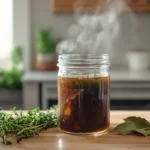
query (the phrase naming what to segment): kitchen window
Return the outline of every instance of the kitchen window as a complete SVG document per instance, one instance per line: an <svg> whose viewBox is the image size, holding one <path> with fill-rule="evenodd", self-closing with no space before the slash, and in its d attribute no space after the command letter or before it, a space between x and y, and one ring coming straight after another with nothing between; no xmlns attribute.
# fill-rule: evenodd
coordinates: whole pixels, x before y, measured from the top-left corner
<svg viewBox="0 0 150 150"><path fill-rule="evenodd" d="M8 65L10 58L10 53L13 46L13 38L12 40L13 34L12 36L13 32L13 9L12 11L13 7L13 0L2 0L4 1L0 1L0 68L6 68Z"/></svg>

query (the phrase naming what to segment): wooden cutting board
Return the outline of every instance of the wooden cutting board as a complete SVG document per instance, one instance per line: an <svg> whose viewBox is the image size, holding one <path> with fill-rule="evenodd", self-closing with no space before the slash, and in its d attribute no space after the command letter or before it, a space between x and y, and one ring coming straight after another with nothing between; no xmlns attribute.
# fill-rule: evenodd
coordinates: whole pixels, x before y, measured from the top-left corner
<svg viewBox="0 0 150 150"><path fill-rule="evenodd" d="M95 136L83 135L71 135L61 132L59 128L56 128L50 129L41 133L39 137L35 137L28 139L24 140L20 143L19 144L15 143L12 144L14 145L7 146L0 143L0 150L110 150L150 150L150 135L149 137L137 136L128 135L128 136L119 135L115 135L112 131L113 127L117 125L119 123L123 122L123 118L130 116L138 116L143 117L149 120L150 122L150 111L112 111L111 114L111 125L110 130L109 132L102 135Z"/></svg>

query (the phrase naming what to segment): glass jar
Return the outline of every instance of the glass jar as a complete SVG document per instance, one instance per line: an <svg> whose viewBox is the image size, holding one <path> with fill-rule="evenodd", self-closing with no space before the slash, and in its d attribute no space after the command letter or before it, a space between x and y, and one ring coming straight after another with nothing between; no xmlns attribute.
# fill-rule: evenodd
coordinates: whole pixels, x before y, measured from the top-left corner
<svg viewBox="0 0 150 150"><path fill-rule="evenodd" d="M75 54L71 55L60 55L58 62L59 69L58 76L58 92L59 114L59 126L64 132L76 134L86 134L101 133L105 131L109 128L110 121L109 117L110 109L109 103L110 99L109 94L110 85L109 69L110 64L108 55L104 54L100 56L92 55L78 55Z"/></svg>

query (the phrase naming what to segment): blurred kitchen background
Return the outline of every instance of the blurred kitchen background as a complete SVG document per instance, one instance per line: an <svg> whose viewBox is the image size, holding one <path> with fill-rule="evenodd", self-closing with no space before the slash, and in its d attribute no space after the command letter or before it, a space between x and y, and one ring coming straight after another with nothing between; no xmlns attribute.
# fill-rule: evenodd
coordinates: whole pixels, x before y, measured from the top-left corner
<svg viewBox="0 0 150 150"><path fill-rule="evenodd" d="M3 109L9 109L15 106L19 109L32 109L39 106L43 109L46 109L55 104L57 104L57 58L58 54L75 53L94 53L98 54L107 53L110 55L111 63L111 67L110 71L111 75L111 109L116 110L146 110L150 109L150 0L81 0L79 1L73 0L6 0L0 2L0 86L0 107Z"/></svg>

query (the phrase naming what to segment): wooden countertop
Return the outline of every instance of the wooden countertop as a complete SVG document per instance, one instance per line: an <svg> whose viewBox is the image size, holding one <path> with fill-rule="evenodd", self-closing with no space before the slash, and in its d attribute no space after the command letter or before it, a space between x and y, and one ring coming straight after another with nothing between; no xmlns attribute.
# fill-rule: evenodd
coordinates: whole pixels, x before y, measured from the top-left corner
<svg viewBox="0 0 150 150"><path fill-rule="evenodd" d="M150 150L150 137L136 136L129 135L125 136L121 135L114 135L112 132L113 127L117 125L119 123L123 122L123 118L130 116L138 116L143 117L150 121L150 111L112 111L111 114L111 125L110 130L109 132L102 135L95 136L83 135L72 135L66 134L62 132L57 128L50 129L41 133L39 137L35 137L28 139L24 140L20 143L19 144L15 143L12 144L14 145L7 146L0 143L0 150L110 150Z"/></svg>

